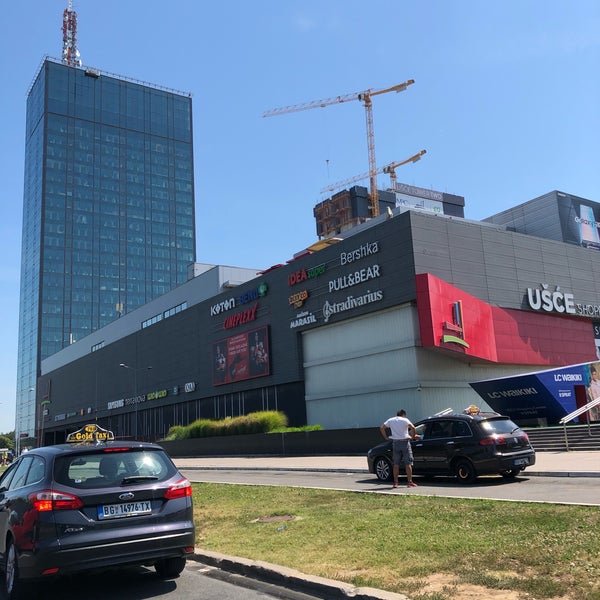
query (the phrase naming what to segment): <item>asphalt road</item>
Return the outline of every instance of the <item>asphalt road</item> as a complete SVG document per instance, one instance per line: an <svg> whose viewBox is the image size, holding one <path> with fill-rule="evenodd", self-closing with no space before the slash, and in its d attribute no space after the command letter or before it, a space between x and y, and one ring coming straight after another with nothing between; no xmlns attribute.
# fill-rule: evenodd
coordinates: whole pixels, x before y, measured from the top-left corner
<svg viewBox="0 0 600 600"><path fill-rule="evenodd" d="M186 568L179 578L168 580L160 580L153 569L138 567L77 576L57 580L28 588L26 599L31 600L71 600L75 599L96 600L104 600L108 597L112 600L175 600L247 600L268 600L272 599L299 600L314 600L322 597L310 595L230 573L198 563L189 559ZM0 596L2 600L6 598L5 592L1 589Z"/></svg>
<svg viewBox="0 0 600 600"><path fill-rule="evenodd" d="M193 482L206 482L253 485L272 485L352 491L370 493L405 494L465 498L481 498L505 501L556 503L600 506L600 477L529 477L524 473L513 480L506 480L500 476L479 477L473 485L462 485L452 478L435 478L431 480L415 477L415 481L420 485L416 488L406 488L401 484L399 488L393 490L390 483L380 482L375 476L368 473L316 472L293 470L259 470L227 469L205 470L198 468L182 468L181 473Z"/></svg>

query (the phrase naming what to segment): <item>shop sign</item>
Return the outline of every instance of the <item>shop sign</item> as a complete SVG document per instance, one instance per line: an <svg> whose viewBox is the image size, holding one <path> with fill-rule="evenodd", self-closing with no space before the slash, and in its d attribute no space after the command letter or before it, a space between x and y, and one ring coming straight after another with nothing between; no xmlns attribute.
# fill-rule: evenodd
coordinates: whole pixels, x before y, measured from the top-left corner
<svg viewBox="0 0 600 600"><path fill-rule="evenodd" d="M187 382L186 384L185 382L184 389L186 393L189 393L195 391L196 387L196 383L194 382Z"/></svg>
<svg viewBox="0 0 600 600"><path fill-rule="evenodd" d="M329 292L338 291L367 281L381 276L379 264L375 264L352 273L341 276L328 282L328 288Z"/></svg>
<svg viewBox="0 0 600 600"><path fill-rule="evenodd" d="M469 343L465 339L463 324L463 318L462 301L459 300L453 304L452 310L453 322L444 321L442 325L443 333L441 341L445 343L455 343L469 349Z"/></svg>
<svg viewBox="0 0 600 600"><path fill-rule="evenodd" d="M349 295L345 301L332 303L326 301L323 307L324 322L327 323L329 319L332 315L350 310L376 302L383 300L383 291L378 290L373 292L369 291L364 295L356 297Z"/></svg>
<svg viewBox="0 0 600 600"><path fill-rule="evenodd" d="M235 298L230 298L230 299L222 301L215 305L211 306L210 311L211 316L215 316L221 313L232 309L236 306L235 302Z"/></svg>
<svg viewBox="0 0 600 600"><path fill-rule="evenodd" d="M256 300L267 295L268 291L268 285L263 282L258 287L243 293L236 297L233 297L222 301L210 307L210 315L215 316L227 311L234 309L236 306L248 303Z"/></svg>
<svg viewBox="0 0 600 600"><path fill-rule="evenodd" d="M248 323L256 319L256 314L258 303L256 302L253 307L241 312L237 313L226 318L223 324L223 329L230 329L238 326L244 324Z"/></svg>
<svg viewBox="0 0 600 600"><path fill-rule="evenodd" d="M167 396L168 394L168 390L166 389L161 389L163 390L158 390L147 394L146 399L150 401L151 400L161 399Z"/></svg>
<svg viewBox="0 0 600 600"><path fill-rule="evenodd" d="M577 314L573 294L560 292L560 287L557 285L554 291L550 291L548 284L541 284L541 289L527 288L527 295L529 306L534 310L539 311L564 313L573 314Z"/></svg>
<svg viewBox="0 0 600 600"><path fill-rule="evenodd" d="M374 242L369 242L355 249L348 252L342 252L340 255L340 264L343 265L358 261L379 252L379 240Z"/></svg>
<svg viewBox="0 0 600 600"><path fill-rule="evenodd" d="M289 275L288 280L288 286L292 286L303 282L309 279L314 279L323 274L326 270L326 264L322 264L308 269L302 269L293 273Z"/></svg>
<svg viewBox="0 0 600 600"><path fill-rule="evenodd" d="M236 298L237 304L245 304L252 301L256 300L267 295L268 289L267 284L263 282L256 288L243 293Z"/></svg>
<svg viewBox="0 0 600 600"><path fill-rule="evenodd" d="M303 291L292 294L288 299L288 303L296 308L300 308L309 297L309 293L307 290L303 290Z"/></svg>
<svg viewBox="0 0 600 600"><path fill-rule="evenodd" d="M527 300L530 308L537 311L554 312L565 314L569 314L586 317L596 317L600 316L600 305L584 304L575 302L574 294L562 292L559 286L555 286L554 291L551 291L548 284L540 284L541 289L537 288L527 288Z"/></svg>
<svg viewBox="0 0 600 600"><path fill-rule="evenodd" d="M290 322L290 329L302 326L314 324L317 322L316 316L312 312L306 311L297 314L295 319Z"/></svg>

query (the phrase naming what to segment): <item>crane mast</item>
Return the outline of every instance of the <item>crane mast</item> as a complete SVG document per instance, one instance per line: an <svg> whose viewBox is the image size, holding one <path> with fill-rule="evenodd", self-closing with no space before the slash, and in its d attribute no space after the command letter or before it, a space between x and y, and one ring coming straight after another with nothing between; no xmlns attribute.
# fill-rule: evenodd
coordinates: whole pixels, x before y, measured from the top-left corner
<svg viewBox="0 0 600 600"><path fill-rule="evenodd" d="M372 96L374 96L393 91L398 92L404 91L408 86L413 84L415 80L411 79L400 84L379 90L375 90L369 89L362 92L342 95L322 100L311 101L306 103L277 108L268 111L263 114L263 117L268 117L317 108L323 108L330 105L343 103L349 101L358 100L364 103L366 114L366 121L368 156L370 187L371 217L379 216L379 209L377 183L376 179L377 173L375 154L374 129L373 125Z"/></svg>

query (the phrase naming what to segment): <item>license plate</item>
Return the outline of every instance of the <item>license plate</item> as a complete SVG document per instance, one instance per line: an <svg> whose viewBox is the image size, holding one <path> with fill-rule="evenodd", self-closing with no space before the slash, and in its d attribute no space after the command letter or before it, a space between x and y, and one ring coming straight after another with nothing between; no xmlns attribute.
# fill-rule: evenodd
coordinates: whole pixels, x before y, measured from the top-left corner
<svg viewBox="0 0 600 600"><path fill-rule="evenodd" d="M118 504L104 505L98 507L98 518L101 520L128 517L147 514L151 514L151 505L150 501L137 501L139 502L122 503Z"/></svg>
<svg viewBox="0 0 600 600"><path fill-rule="evenodd" d="M519 459L515 459L514 461L514 465L525 465L529 464L529 459L527 458L523 458Z"/></svg>

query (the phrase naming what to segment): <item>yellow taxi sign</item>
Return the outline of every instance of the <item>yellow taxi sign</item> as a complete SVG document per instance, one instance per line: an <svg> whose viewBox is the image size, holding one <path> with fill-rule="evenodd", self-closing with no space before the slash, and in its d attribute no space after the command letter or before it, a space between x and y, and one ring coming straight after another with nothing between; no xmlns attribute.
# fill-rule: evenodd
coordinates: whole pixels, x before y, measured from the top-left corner
<svg viewBox="0 0 600 600"><path fill-rule="evenodd" d="M88 424L76 431L69 434L65 440L69 443L80 443L99 442L114 441L114 435L112 431L103 428L96 424Z"/></svg>

